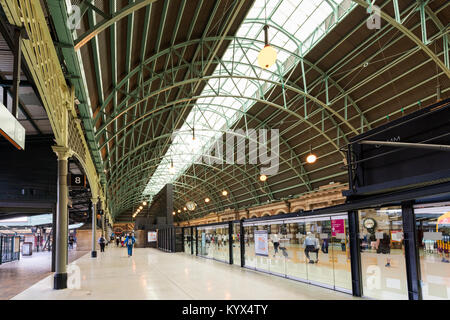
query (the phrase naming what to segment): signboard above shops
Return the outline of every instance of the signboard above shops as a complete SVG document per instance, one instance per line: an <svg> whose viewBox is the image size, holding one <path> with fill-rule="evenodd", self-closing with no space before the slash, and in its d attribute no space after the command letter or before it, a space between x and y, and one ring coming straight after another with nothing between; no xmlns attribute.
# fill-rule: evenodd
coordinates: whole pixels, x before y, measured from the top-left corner
<svg viewBox="0 0 450 320"><path fill-rule="evenodd" d="M19 150L25 150L25 129L20 123L9 111L1 102L0 105L0 134L6 138L10 142Z"/></svg>
<svg viewBox="0 0 450 320"><path fill-rule="evenodd" d="M349 190L342 192L350 201L370 196L390 193L398 191L444 183L450 181L450 169L448 165L450 161L450 154L447 150L450 145L450 99L446 99L400 118L389 122L350 139L347 155Z"/></svg>

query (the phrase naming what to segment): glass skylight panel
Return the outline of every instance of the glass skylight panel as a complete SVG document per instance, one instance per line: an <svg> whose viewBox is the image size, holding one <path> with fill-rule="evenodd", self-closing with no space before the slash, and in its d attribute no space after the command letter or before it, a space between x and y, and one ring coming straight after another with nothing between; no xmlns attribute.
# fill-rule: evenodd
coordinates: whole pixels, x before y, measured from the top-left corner
<svg viewBox="0 0 450 320"><path fill-rule="evenodd" d="M192 108L185 122L179 130L173 134L171 145L150 180L144 191L144 196L151 199L155 195L168 183L172 183L186 170L202 156L202 150L209 150L216 139L222 136L225 131L240 119L243 115L256 101L247 97L259 98L261 89L265 93L273 86L263 80L279 81L280 73L284 74L297 63L299 59L293 57L292 53L299 53L300 44L304 55L319 38L325 32L323 22L334 11L327 0L302 0L298 1L288 0L260 0L255 1L246 18L236 32L236 38L245 38L246 40L231 41L227 49L222 56L222 63L217 65L212 75L227 76L219 79L210 79L202 91L201 96L207 95L211 97L197 99L196 103ZM267 18L269 26L269 43L275 47L280 47L277 51L277 63L268 70L261 69L257 63L258 52L263 46L264 36L263 27ZM295 41L276 29L280 28L291 34ZM230 74L234 76L245 76L259 79L229 78ZM169 173L169 169L173 161L174 174ZM331 3L341 4L344 0L335 0ZM195 141L193 138L193 127L195 131Z"/></svg>

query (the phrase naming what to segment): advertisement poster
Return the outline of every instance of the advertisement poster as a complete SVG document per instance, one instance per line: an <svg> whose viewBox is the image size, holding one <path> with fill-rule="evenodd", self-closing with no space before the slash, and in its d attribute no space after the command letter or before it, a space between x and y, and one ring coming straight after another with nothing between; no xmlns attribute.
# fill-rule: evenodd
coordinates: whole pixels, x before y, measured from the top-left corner
<svg viewBox="0 0 450 320"><path fill-rule="evenodd" d="M332 236L336 238L337 234L345 234L345 219L339 219L335 220L331 220Z"/></svg>
<svg viewBox="0 0 450 320"><path fill-rule="evenodd" d="M148 232L148 242L156 242L157 240L157 232Z"/></svg>
<svg viewBox="0 0 450 320"><path fill-rule="evenodd" d="M391 231L391 238L393 242L401 242L403 239L403 232L401 231Z"/></svg>
<svg viewBox="0 0 450 320"><path fill-rule="evenodd" d="M255 254L257 255L264 256L268 256L268 235L266 230L255 230L254 234L255 240Z"/></svg>

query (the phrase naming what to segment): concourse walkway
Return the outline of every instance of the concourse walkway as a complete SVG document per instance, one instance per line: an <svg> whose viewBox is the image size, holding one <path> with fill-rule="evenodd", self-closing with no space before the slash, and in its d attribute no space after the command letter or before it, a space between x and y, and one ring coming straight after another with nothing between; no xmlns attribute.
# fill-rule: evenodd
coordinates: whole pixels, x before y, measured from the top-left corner
<svg viewBox="0 0 450 320"><path fill-rule="evenodd" d="M128 259L126 248L109 247L104 253L98 252L98 259L93 259L87 254L68 265L70 273L68 283L71 289L59 290L53 290L53 275L49 276L17 295L12 299L25 300L43 299L58 300L110 299L125 300L163 299L168 300L274 300L344 300L355 299L351 295L253 271L211 260L187 255L183 253L167 253L154 249L143 248L135 249L132 257Z"/></svg>
<svg viewBox="0 0 450 320"><path fill-rule="evenodd" d="M51 270L51 252L43 251L39 252L35 252L30 256L21 256L20 260L7 263L0 265L0 300L8 300L24 290L35 284L39 281L49 276L53 277ZM69 250L68 255L69 263L88 253L88 251L83 251Z"/></svg>

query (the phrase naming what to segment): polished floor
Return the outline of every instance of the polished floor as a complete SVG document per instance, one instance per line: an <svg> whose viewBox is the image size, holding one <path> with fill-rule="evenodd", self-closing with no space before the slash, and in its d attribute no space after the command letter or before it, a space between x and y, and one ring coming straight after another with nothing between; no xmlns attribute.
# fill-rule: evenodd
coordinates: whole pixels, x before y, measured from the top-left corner
<svg viewBox="0 0 450 320"><path fill-rule="evenodd" d="M51 271L51 252L33 252L32 256L21 256L20 260L7 263L0 265L0 300L7 300L11 298L45 278L52 274ZM81 251L69 250L69 263L88 253L87 251Z"/></svg>
<svg viewBox="0 0 450 320"><path fill-rule="evenodd" d="M343 300L356 299L350 295L303 283L266 274L211 260L179 253L175 254L167 253L154 249L135 249L132 257L127 257L126 248L109 248L103 253L99 253L98 259L93 259L87 254L69 265L69 283L70 289L56 291L52 289L53 276L49 276L17 295L12 299L74 299L78 300L89 299L158 299L203 300L207 299L218 300L312 300Z"/></svg>

